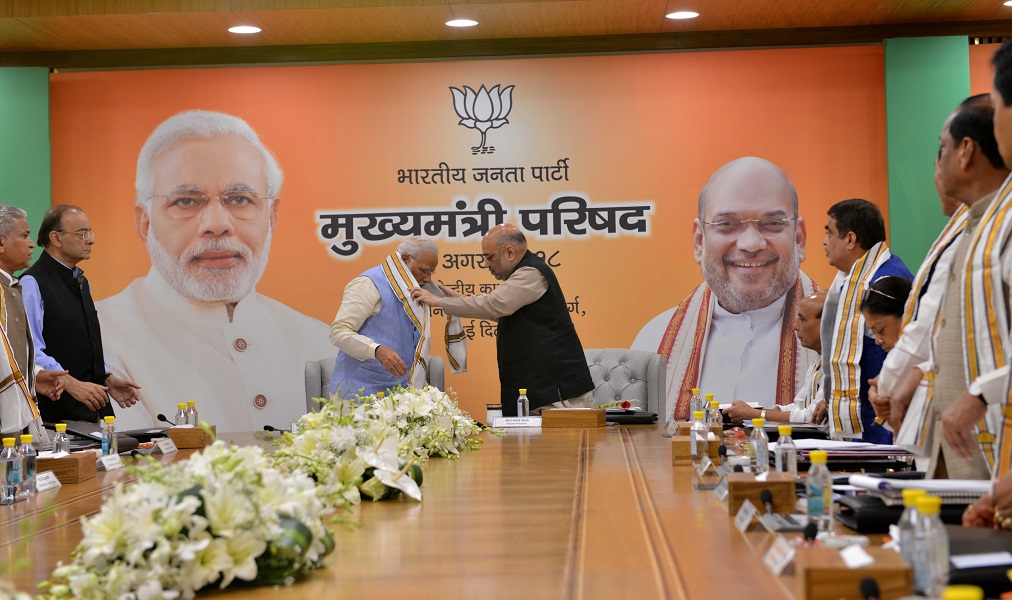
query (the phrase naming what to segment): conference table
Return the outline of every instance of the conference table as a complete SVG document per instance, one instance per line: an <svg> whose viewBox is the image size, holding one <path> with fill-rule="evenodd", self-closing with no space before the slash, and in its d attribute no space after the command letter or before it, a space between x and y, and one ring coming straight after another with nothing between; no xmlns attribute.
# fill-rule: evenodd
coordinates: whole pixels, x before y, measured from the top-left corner
<svg viewBox="0 0 1012 600"><path fill-rule="evenodd" d="M619 426L591 429L515 429L502 438L485 433L479 451L464 451L458 460L435 458L425 464L422 500L366 501L345 515L345 524L332 527L337 547L322 567L287 588L237 586L223 591L201 592L200 597L285 598L350 597L362 598L657 598L690 599L747 597L780 598L792 595L790 578L776 577L762 565L761 557L773 536L760 532L740 533L713 492L693 489L691 468L671 466L671 443L658 425ZM114 485L131 480L126 471L113 471L79 484L69 484L16 505L0 507L0 574L27 592L49 576L59 560L66 561L81 537L79 517L96 513ZM261 443L251 433L221 436L238 444ZM190 451L161 457L163 461L179 460Z"/></svg>

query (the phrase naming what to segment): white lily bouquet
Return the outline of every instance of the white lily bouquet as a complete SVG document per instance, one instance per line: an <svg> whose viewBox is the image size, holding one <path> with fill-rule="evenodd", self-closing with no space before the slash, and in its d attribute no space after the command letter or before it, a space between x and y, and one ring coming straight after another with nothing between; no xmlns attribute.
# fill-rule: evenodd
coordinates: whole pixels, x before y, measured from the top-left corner
<svg viewBox="0 0 1012 600"><path fill-rule="evenodd" d="M437 388L430 386L421 390L397 388L386 394L359 397L352 401L336 398L328 400L318 399L321 409L301 417L297 433L283 433L281 446L274 455L278 465L287 470L299 470L307 473L316 480L318 493L325 503L337 507L349 507L360 502L362 495L375 500L393 498L399 493L420 502L423 477L421 465L430 455L457 457L461 448L477 448L482 440L473 437L483 429L459 409L455 401Z"/></svg>
<svg viewBox="0 0 1012 600"><path fill-rule="evenodd" d="M76 597L94 599L132 598L145 600L192 598L196 591L213 584L223 589L237 580L259 584L290 584L301 571L317 567L335 545L322 519L328 507L317 497L313 480L302 472L280 471L258 446L236 447L219 441L187 459L164 467L152 459L131 468L139 481L127 486L118 485L96 516L82 519L83 539L73 553L73 562L56 567L51 580L43 584L48 599Z"/></svg>

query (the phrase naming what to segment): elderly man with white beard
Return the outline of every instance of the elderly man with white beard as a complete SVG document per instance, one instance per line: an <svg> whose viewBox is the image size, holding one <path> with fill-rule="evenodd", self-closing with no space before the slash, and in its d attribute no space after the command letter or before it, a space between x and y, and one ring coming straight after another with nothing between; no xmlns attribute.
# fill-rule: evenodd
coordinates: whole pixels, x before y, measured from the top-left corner
<svg viewBox="0 0 1012 600"><path fill-rule="evenodd" d="M218 432L259 430L265 425L285 426L305 412L304 363L336 354L328 339L328 326L254 291L267 263L273 231L277 224L283 176L277 161L246 122L228 114L189 110L160 123L139 152L136 182L135 225L151 257L152 269L121 292L97 303L106 357L111 369L141 384L139 405L118 412L117 426L121 429L150 426L159 412L171 416L180 402L196 401L201 420L217 425Z"/></svg>
<svg viewBox="0 0 1012 600"><path fill-rule="evenodd" d="M798 197L792 182L780 167L762 158L742 157L723 166L714 173L699 195L697 218L692 223L694 258L701 266L704 282L677 306L653 318L638 334L631 348L658 352L667 358L667 391L666 414L676 419L687 419L692 388L698 388L725 404L737 400L758 404L763 409L791 404L817 354L801 346L795 333L797 303L818 290L810 278L799 270L805 255L806 224L798 214Z"/></svg>

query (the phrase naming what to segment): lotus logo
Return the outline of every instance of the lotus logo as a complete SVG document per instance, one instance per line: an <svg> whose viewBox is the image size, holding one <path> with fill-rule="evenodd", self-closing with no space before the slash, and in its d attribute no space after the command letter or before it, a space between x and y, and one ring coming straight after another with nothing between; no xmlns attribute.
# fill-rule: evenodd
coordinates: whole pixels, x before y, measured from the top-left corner
<svg viewBox="0 0 1012 600"><path fill-rule="evenodd" d="M483 84L477 92L468 86L464 86L464 91L450 86L453 97L455 111L461 119L459 125L480 131L481 136L480 145L471 148L472 154L492 154L495 150L494 146L486 146L486 135L488 130L500 127L508 122L507 117L511 111L512 103L511 95L515 86L511 85L501 90L499 84L487 90Z"/></svg>

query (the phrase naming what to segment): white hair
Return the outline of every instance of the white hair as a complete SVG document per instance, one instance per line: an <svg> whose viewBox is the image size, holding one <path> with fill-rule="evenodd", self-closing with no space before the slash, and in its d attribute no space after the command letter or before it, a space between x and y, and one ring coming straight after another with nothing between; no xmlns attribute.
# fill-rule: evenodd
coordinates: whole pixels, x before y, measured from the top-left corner
<svg viewBox="0 0 1012 600"><path fill-rule="evenodd" d="M192 110L176 114L158 125L144 144L138 156L135 186L137 191L136 204L150 210L151 197L153 193L154 179L152 171L152 163L161 154L177 142L185 138L210 139L229 136L237 137L251 143L259 152L264 160L267 185L267 195L272 199L279 193L283 180L283 174L276 159L263 144L254 130L242 119L229 114L199 110ZM273 200L269 200L268 205L272 204Z"/></svg>
<svg viewBox="0 0 1012 600"><path fill-rule="evenodd" d="M417 258L425 254L429 254L438 255L438 249L435 243L429 239L417 236L414 236L402 241L396 249L396 254L401 255L405 254Z"/></svg>
<svg viewBox="0 0 1012 600"><path fill-rule="evenodd" d="M9 236L19 220L27 220L27 212L21 208L9 205L0 205L0 236Z"/></svg>

